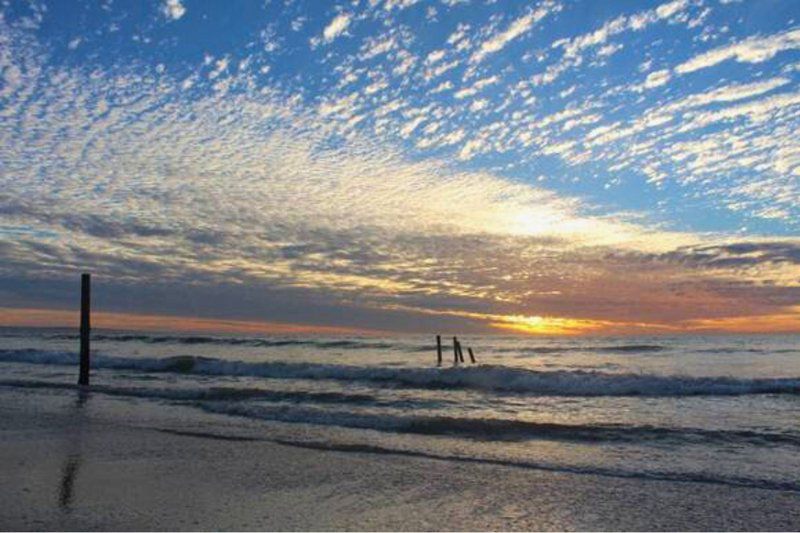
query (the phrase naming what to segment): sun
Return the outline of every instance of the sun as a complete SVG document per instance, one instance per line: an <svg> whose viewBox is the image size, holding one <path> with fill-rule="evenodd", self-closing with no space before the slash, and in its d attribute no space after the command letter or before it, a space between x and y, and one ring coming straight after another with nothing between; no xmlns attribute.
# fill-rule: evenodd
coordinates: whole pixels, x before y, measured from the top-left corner
<svg viewBox="0 0 800 533"><path fill-rule="evenodd" d="M605 326L606 322L590 320L538 316L508 315L501 317L499 321L490 322L492 327L533 335L578 335L601 329Z"/></svg>

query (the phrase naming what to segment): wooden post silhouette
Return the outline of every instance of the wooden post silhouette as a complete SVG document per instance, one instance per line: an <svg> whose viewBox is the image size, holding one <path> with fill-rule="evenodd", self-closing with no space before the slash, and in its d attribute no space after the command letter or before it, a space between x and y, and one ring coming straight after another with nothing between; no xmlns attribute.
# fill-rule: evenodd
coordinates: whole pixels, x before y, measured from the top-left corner
<svg viewBox="0 0 800 533"><path fill-rule="evenodd" d="M459 361L458 352L458 341L456 337L454 335L453 340L454 360L454 365L457 366Z"/></svg>
<svg viewBox="0 0 800 533"><path fill-rule="evenodd" d="M437 366L441 366L442 364L442 352L441 337L440 335L436 335L437 351Z"/></svg>
<svg viewBox="0 0 800 533"><path fill-rule="evenodd" d="M457 347L459 360L462 364L463 363L465 362L462 348L460 341L457 341Z"/></svg>
<svg viewBox="0 0 800 533"><path fill-rule="evenodd" d="M471 347L468 347L468 351L472 365L476 363L476 360L474 356L473 351Z"/></svg>
<svg viewBox="0 0 800 533"><path fill-rule="evenodd" d="M78 385L89 385L90 351L90 293L91 277L89 273L83 273L81 276L81 301L80 324L80 364Z"/></svg>

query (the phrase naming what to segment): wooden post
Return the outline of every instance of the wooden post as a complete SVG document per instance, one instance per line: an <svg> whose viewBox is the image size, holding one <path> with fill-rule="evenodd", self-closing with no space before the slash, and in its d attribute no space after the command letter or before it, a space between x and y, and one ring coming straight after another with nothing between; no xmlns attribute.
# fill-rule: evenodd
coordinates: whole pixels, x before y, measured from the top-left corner
<svg viewBox="0 0 800 533"><path fill-rule="evenodd" d="M81 301L80 324L80 367L78 385L89 385L90 351L90 293L91 277L89 273L83 273L81 276Z"/></svg>
<svg viewBox="0 0 800 533"><path fill-rule="evenodd" d="M437 351L437 366L441 366L442 364L442 352L441 337L440 335L436 335Z"/></svg>
<svg viewBox="0 0 800 533"><path fill-rule="evenodd" d="M474 356L473 351L471 347L468 347L468 351L472 365L476 363L476 360Z"/></svg>
<svg viewBox="0 0 800 533"><path fill-rule="evenodd" d="M453 340L454 360L454 366L457 366L459 361L458 352L458 341L456 337L454 335Z"/></svg>
<svg viewBox="0 0 800 533"><path fill-rule="evenodd" d="M464 363L464 357L462 347L460 341L457 341L457 345L459 361L462 363Z"/></svg>

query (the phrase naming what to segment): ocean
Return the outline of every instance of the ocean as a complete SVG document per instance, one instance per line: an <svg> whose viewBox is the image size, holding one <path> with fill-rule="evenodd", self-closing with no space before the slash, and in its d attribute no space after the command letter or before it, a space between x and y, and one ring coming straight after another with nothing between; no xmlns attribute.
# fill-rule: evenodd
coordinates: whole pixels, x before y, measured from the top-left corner
<svg viewBox="0 0 800 533"><path fill-rule="evenodd" d="M656 479L800 491L800 336L560 337L460 336L467 363L454 365L451 338L444 337L444 365L437 369L435 337L415 335L346 337L226 335L98 331L93 334L91 396L115 402L125 414L144 406L171 414L176 423L172 430L234 439L257 433L273 441L314 448L408 455L626 478ZM74 395L77 376L77 332L71 329L0 328L0 387L17 395ZM471 365L465 347L472 347L478 361Z"/></svg>

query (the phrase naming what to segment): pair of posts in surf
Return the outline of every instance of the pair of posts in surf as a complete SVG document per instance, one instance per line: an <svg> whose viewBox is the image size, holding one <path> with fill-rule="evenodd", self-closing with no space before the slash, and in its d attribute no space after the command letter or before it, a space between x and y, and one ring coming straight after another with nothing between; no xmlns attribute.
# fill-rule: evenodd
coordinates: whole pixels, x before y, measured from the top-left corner
<svg viewBox="0 0 800 533"><path fill-rule="evenodd" d="M464 356L460 341L454 336L453 338L454 366L456 366L460 363L465 363ZM441 336L436 334L437 350L437 366L441 366L443 362ZM475 365L476 361L472 348L467 348L471 363Z"/></svg>

